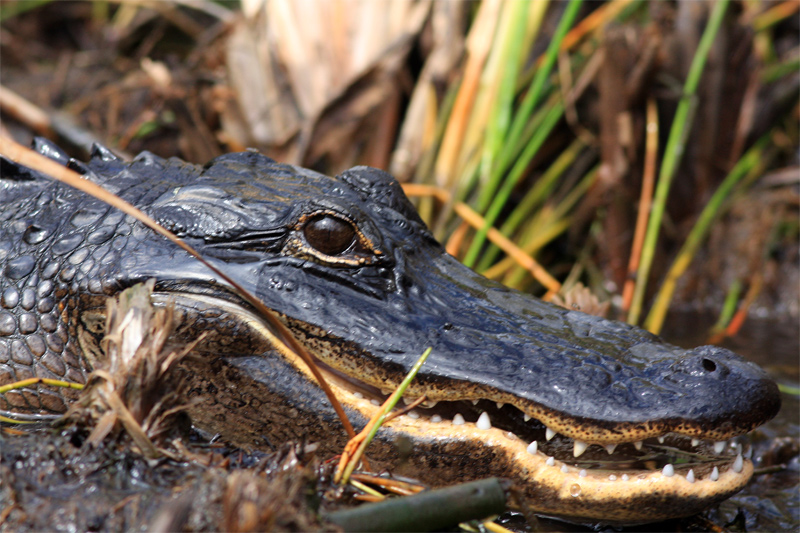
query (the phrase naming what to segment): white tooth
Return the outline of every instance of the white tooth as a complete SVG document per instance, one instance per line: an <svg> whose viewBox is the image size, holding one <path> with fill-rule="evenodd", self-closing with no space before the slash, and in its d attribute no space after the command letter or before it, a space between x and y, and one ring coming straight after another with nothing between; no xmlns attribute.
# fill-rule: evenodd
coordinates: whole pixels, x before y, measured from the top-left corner
<svg viewBox="0 0 800 533"><path fill-rule="evenodd" d="M659 443L662 444L665 442L665 435L662 435L657 438Z"/></svg>
<svg viewBox="0 0 800 533"><path fill-rule="evenodd" d="M614 453L615 449L617 446L617 444L609 444L604 446L605 449L609 455Z"/></svg>
<svg viewBox="0 0 800 533"><path fill-rule="evenodd" d="M623 474L621 477L621 478L623 481L627 481L629 480L629 476L627 474Z"/></svg>
<svg viewBox="0 0 800 533"><path fill-rule="evenodd" d="M710 476L710 479L713 481L717 481L719 478L719 471L717 467L715 466Z"/></svg>
<svg viewBox="0 0 800 533"><path fill-rule="evenodd" d="M666 477L672 477L674 474L674 468L672 464L667 464L663 467L662 471L662 475Z"/></svg>
<svg viewBox="0 0 800 533"><path fill-rule="evenodd" d="M611 481L615 481L617 480L617 476L613 474L609 475L609 480Z"/></svg>
<svg viewBox="0 0 800 533"><path fill-rule="evenodd" d="M365 398L364 397L362 393L358 392L354 392L353 394L356 398L361 399Z"/></svg>
<svg viewBox="0 0 800 533"><path fill-rule="evenodd" d="M370 403L375 406L379 406L382 404L376 399L372 399L371 398Z"/></svg>
<svg viewBox="0 0 800 533"><path fill-rule="evenodd" d="M487 430L492 427L488 413L483 412L479 417L476 423L477 428L483 430Z"/></svg>
<svg viewBox="0 0 800 533"><path fill-rule="evenodd" d="M554 457L550 456L546 461L546 465L549 466L555 466L555 461Z"/></svg>
<svg viewBox="0 0 800 533"><path fill-rule="evenodd" d="M574 443L574 448L573 453L574 457L578 457L582 455L588 447L588 443L582 442L584 441L575 440Z"/></svg>
<svg viewBox="0 0 800 533"><path fill-rule="evenodd" d="M563 464L561 468L561 472L564 473L569 473L569 467L565 464Z"/></svg>
<svg viewBox="0 0 800 533"><path fill-rule="evenodd" d="M408 416L413 419L419 419L420 417L419 413L418 413L415 411L411 411L407 413Z"/></svg>
<svg viewBox="0 0 800 533"><path fill-rule="evenodd" d="M741 454L738 454L733 464L732 469L733 469L735 473L741 473L743 469L743 458Z"/></svg>
<svg viewBox="0 0 800 533"><path fill-rule="evenodd" d="M587 471L585 469L581 469L579 473L579 477L586 477L587 475Z"/></svg>
<svg viewBox="0 0 800 533"><path fill-rule="evenodd" d="M744 458L749 459L751 459L753 454L753 451L752 446L746 450L743 455L744 455Z"/></svg>
<svg viewBox="0 0 800 533"><path fill-rule="evenodd" d="M695 447L699 445L701 441L700 439L694 438L691 441L691 446Z"/></svg>
<svg viewBox="0 0 800 533"><path fill-rule="evenodd" d="M726 441L717 441L719 442L715 442L713 447L716 454L721 454L724 450L726 445Z"/></svg>
<svg viewBox="0 0 800 533"><path fill-rule="evenodd" d="M437 423L442 422L442 418L440 415L436 414L435 414L430 417L431 422Z"/></svg>
<svg viewBox="0 0 800 533"><path fill-rule="evenodd" d="M465 420L461 414L457 413L453 418L452 423L455 425L461 425L465 424Z"/></svg>
<svg viewBox="0 0 800 533"><path fill-rule="evenodd" d="M524 414L523 417L525 422L528 422L531 418L531 416L527 414Z"/></svg>
<svg viewBox="0 0 800 533"><path fill-rule="evenodd" d="M546 428L546 440L548 441L552 439L556 434L552 429L548 428Z"/></svg>
<svg viewBox="0 0 800 533"><path fill-rule="evenodd" d="M478 399L475 399L471 400L471 401L473 405L477 405L479 402L479 400Z"/></svg>
<svg viewBox="0 0 800 533"><path fill-rule="evenodd" d="M736 443L735 447L737 455L738 454L742 454L743 452L743 445L740 443Z"/></svg>
<svg viewBox="0 0 800 533"><path fill-rule="evenodd" d="M388 390L381 389L381 393L385 396L389 396L392 392L393 391L386 389Z"/></svg>
<svg viewBox="0 0 800 533"><path fill-rule="evenodd" d="M636 450L641 451L643 445L643 441L637 441L633 443Z"/></svg>
<svg viewBox="0 0 800 533"><path fill-rule="evenodd" d="M527 448L527 452L533 455L537 454L538 448L538 442L535 440L531 442Z"/></svg>
<svg viewBox="0 0 800 533"><path fill-rule="evenodd" d="M691 483L693 483L695 482L695 478L694 474L693 469L690 469L686 476L686 480Z"/></svg>
<svg viewBox="0 0 800 533"><path fill-rule="evenodd" d="M496 402L496 405L498 409L502 409L502 408L505 404L502 402Z"/></svg>
<svg viewBox="0 0 800 533"><path fill-rule="evenodd" d="M425 400L421 405L426 408L431 408L435 407L438 403L438 401L429 400Z"/></svg>

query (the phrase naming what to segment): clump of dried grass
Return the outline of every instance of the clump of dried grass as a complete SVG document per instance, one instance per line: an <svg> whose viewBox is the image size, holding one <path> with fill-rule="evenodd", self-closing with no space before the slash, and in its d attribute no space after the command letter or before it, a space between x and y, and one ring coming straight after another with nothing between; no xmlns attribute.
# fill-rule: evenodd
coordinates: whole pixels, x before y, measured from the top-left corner
<svg viewBox="0 0 800 533"><path fill-rule="evenodd" d="M197 341L176 351L168 349L167 342L175 327L175 315L173 306L155 309L149 300L154 287L154 279L127 289L107 302L106 335L101 344L107 359L89 376L89 382L81 398L71 409L67 416L84 420L89 419L94 426L88 440L89 444L96 445L112 432L123 428L146 458L151 459L175 455L158 444L175 428L179 418L188 406L185 402L186 379L178 363L191 351Z"/></svg>
<svg viewBox="0 0 800 533"><path fill-rule="evenodd" d="M601 302L597 296L589 288L578 282L571 286L569 289L563 290L553 297L552 303L571 310L576 310L596 316L607 317L610 306L610 301Z"/></svg>

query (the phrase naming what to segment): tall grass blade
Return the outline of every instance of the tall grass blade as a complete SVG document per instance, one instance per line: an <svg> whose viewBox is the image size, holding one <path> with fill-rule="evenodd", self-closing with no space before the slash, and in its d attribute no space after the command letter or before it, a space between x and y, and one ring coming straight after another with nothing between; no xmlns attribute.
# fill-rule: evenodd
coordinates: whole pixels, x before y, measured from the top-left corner
<svg viewBox="0 0 800 533"><path fill-rule="evenodd" d="M713 42L717 34L727 9L730 0L720 0L713 5L709 21L704 31L691 64L681 99L680 99L665 149L653 203L653 210L648 223L636 285L630 311L628 317L628 323L634 324L638 323L646 290L647 281L655 254L655 250L672 180L684 153L685 141L690 130L693 105L697 88Z"/></svg>
<svg viewBox="0 0 800 533"><path fill-rule="evenodd" d="M659 333L663 324L678 278L686 271L703 240L708 233L714 220L718 217L724 203L734 188L745 176L761 169L764 149L769 139L769 135L760 139L742 158L723 181L701 213L669 270L656 298L655 302L645 322L645 328L654 333Z"/></svg>

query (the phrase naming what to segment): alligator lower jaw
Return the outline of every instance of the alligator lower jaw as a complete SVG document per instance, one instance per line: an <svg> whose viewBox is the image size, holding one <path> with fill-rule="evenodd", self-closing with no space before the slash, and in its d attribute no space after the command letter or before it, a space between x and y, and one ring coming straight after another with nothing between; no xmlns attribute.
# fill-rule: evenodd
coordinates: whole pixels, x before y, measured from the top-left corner
<svg viewBox="0 0 800 533"><path fill-rule="evenodd" d="M694 514L742 489L752 475L754 465L742 455L741 447L705 443L676 435L665 435L663 446L658 437L643 442L584 446L563 435L554 436L542 425L532 420L524 425L524 433L502 428L501 415L489 421L489 427L474 412L513 409L509 406L496 406L494 401L480 400L476 406L467 400L452 402L441 402L433 408L401 415L385 424L379 435L381 442L371 448L378 456L391 457L393 444L399 439L409 440L414 448L407 463L398 466L395 472L416 477L432 485L440 485L492 476L511 478L525 497L525 504L536 512L574 520L608 523L642 523ZM311 384L316 381L299 357L279 346L260 318L232 303L212 297L192 295L162 297L154 293L154 301L181 301L197 309L215 309L235 316L241 334L265 339L279 350L285 359ZM369 419L375 414L379 399L354 390L352 381L329 373L331 387L343 405ZM472 415L455 415L453 409L475 407ZM315 413L306 413L304 417L313 418Z"/></svg>
<svg viewBox="0 0 800 533"><path fill-rule="evenodd" d="M658 439L647 439L638 453L632 444L621 445L611 454L599 446L593 446L580 458L573 457L571 439L559 435L548 442L545 438L529 442L508 431L478 422L458 422L433 416L402 415L384 424L384 438L393 441L404 438L412 442L415 450L410 459L411 467L401 473L417 476L434 485L494 475L510 478L525 496L525 504L537 513L556 516L572 520L617 524L650 522L695 514L741 490L752 476L753 468L751 461L743 457L741 445L730 444L723 450L709 443L701 443L690 452L683 449L693 448L689 439L670 434L661 444ZM372 401L355 397L340 387L334 389L346 405L368 416L377 409ZM631 464L626 464L623 459L637 453L642 454ZM671 455L684 462L667 463L664 458ZM461 469L458 474L449 471L453 467Z"/></svg>

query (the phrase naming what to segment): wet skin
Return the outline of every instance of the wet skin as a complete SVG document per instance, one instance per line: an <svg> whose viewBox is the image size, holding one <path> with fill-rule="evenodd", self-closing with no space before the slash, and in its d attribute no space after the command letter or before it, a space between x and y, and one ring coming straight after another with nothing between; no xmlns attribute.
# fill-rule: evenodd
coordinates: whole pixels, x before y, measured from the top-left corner
<svg viewBox="0 0 800 533"><path fill-rule="evenodd" d="M272 308L321 363L353 422L360 426L428 346L434 350L405 396L410 401L425 393L430 405L389 422L373 452L378 462L437 485L498 474L514 479L527 497L527 504L541 513L606 522L639 522L692 514L739 491L753 471L745 449L724 441L746 433L777 414L781 401L776 386L759 367L724 349L709 346L687 351L667 344L642 329L557 307L487 280L451 258L433 238L391 175L372 168L356 167L335 178L275 162L255 152L228 154L201 167L144 153L128 164L98 146L88 164L71 161L54 145L37 140L37 149L137 205L184 239ZM298 437L321 442L326 452L337 453L346 438L330 405L301 360L276 348L265 322L225 284L175 246L101 202L3 159L0 189L0 384L37 375L83 382L99 353L105 298L137 282L156 279L155 304L175 303L182 318L178 336L188 340L209 329L216 332L192 357L193 394L203 402L192 411L194 422L241 445L267 447ZM0 415L32 418L62 413L71 397L44 388L0 395ZM412 450L408 457L398 452L398 441Z"/></svg>

